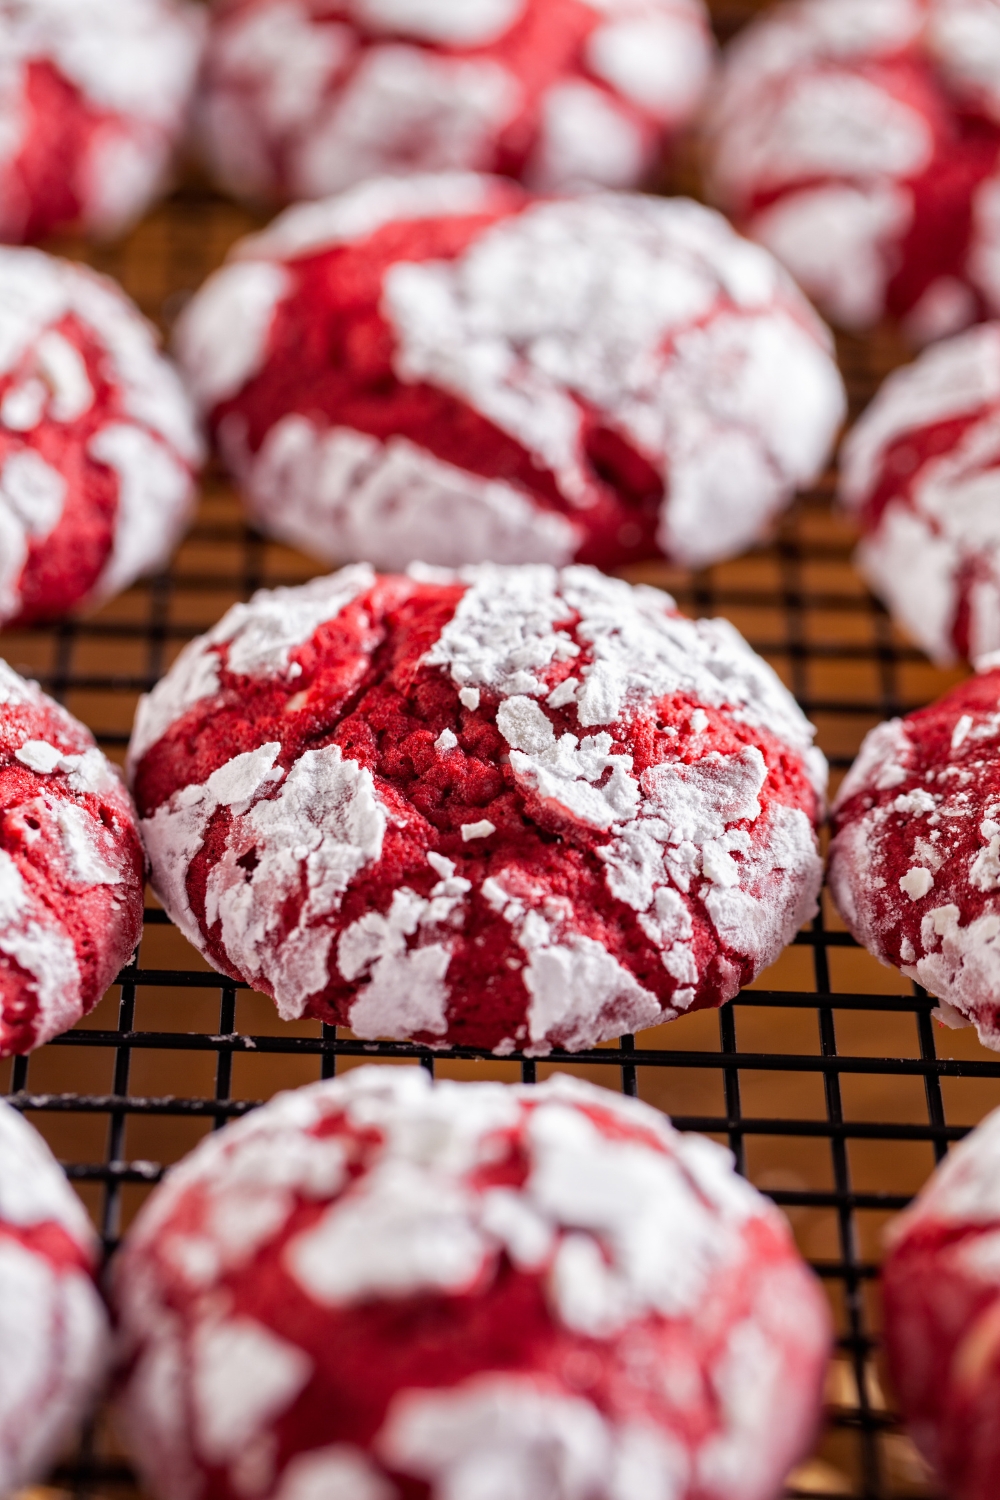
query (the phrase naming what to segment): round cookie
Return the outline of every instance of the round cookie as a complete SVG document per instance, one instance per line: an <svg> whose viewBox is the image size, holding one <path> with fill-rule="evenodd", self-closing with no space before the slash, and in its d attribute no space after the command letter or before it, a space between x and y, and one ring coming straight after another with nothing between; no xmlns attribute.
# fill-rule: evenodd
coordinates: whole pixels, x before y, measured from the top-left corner
<svg viewBox="0 0 1000 1500"><path fill-rule="evenodd" d="M100 1392L109 1351L107 1317L94 1281L100 1246L85 1210L40 1135L5 1101L0 1100L0 1490L5 1496L45 1477L75 1425L85 1416Z"/></svg>
<svg viewBox="0 0 1000 1500"><path fill-rule="evenodd" d="M886 313L903 320L908 336L921 343L951 334L1000 306L1000 9L980 0L797 0L769 8L729 48L707 125L710 193L743 230L773 251L830 318L849 329L868 329Z"/></svg>
<svg viewBox="0 0 1000 1500"><path fill-rule="evenodd" d="M935 704L878 726L867 737L830 813L834 835L829 854L828 881L837 905L854 936L882 962L896 967L939 999L938 1019L951 1026L975 1025L983 1045L1000 1051L1000 698L1000 668L994 666L952 690Z"/></svg>
<svg viewBox="0 0 1000 1500"><path fill-rule="evenodd" d="M86 729L51 699L0 661L0 1056L25 1053L71 1027L95 1006L137 947L143 924L144 863L133 805L116 769L105 758Z"/></svg>
<svg viewBox="0 0 1000 1500"><path fill-rule="evenodd" d="M913 365L891 374L844 444L840 472L840 500L858 519L863 535L855 560L866 579L900 624L940 666L1000 650L1000 366L1000 324L992 323L967 331L924 352Z"/></svg>
<svg viewBox="0 0 1000 1500"><path fill-rule="evenodd" d="M0 0L0 240L18 243L72 227L99 238L122 234L162 191L184 126L197 72L204 28L201 8L181 0Z"/></svg>
<svg viewBox="0 0 1000 1500"><path fill-rule="evenodd" d="M778 955L814 909L822 872L814 832L826 770L810 725L772 671L724 620L691 622L658 590L631 587L586 568L474 568L458 574L416 568L410 577L381 577L360 564L297 589L260 593L187 648L138 711L129 761L155 888L174 921L215 966L273 996L284 1019L313 1015L367 1038L394 1037L543 1056L556 1046L577 1050L729 999Z"/></svg>
<svg viewBox="0 0 1000 1500"><path fill-rule="evenodd" d="M1000 1112L994 1112L968 1137L953 1148L910 1209L891 1226L882 1280L885 1349L894 1389L911 1434L921 1452L937 1472L950 1500L992 1500L1000 1467L1000 1268L996 1254L1000 1233Z"/></svg>
<svg viewBox="0 0 1000 1500"><path fill-rule="evenodd" d="M174 369L159 351L154 332L116 285L83 267L28 249L0 248L0 624L48 619L101 602L166 563L189 518L195 495L194 475L203 455L193 411Z"/></svg>
<svg viewBox="0 0 1000 1500"><path fill-rule="evenodd" d="M384 173L467 169L502 172L542 190L637 186L657 164L669 136L690 120L705 94L715 51L703 0L430 0L297 0L226 0L215 7L200 95L199 129L209 164L225 189L255 201L318 199Z"/></svg>
<svg viewBox="0 0 1000 1500"><path fill-rule="evenodd" d="M605 566L662 553L695 567L735 554L766 533L795 490L822 471L844 411L843 389L826 331L771 256L737 237L720 216L686 200L595 193L571 200L536 200L497 177L446 176L375 181L324 203L292 208L261 235L247 238L187 307L176 330L179 357L258 527L333 563L357 559L398 570L417 558L438 565L583 561Z"/></svg>
<svg viewBox="0 0 1000 1500"><path fill-rule="evenodd" d="M206 1139L168 1177L139 1215L116 1265L114 1289L127 1365L122 1404L132 1449L157 1500L350 1496L354 1500L485 1495L556 1500L629 1500L638 1494L689 1500L771 1500L815 1433L831 1333L825 1296L798 1256L783 1216L733 1171L730 1154L704 1137L679 1135L658 1110L559 1074L537 1088L431 1082L420 1068L369 1067L277 1098L252 1116Z"/></svg>

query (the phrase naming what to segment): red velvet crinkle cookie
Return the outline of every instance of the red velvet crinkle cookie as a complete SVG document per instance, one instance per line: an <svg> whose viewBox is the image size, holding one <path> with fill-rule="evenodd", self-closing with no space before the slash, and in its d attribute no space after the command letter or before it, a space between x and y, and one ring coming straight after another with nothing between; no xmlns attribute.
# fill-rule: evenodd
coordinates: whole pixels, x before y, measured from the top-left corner
<svg viewBox="0 0 1000 1500"><path fill-rule="evenodd" d="M32 250L0 248L0 623L52 618L79 607L99 603L165 563L183 531L195 499L194 473L201 460L201 443L191 405L174 370L158 349L154 332L116 285L83 267Z"/></svg>
<svg viewBox="0 0 1000 1500"><path fill-rule="evenodd" d="M298 589L260 593L188 647L138 712L129 759L155 886L173 920L216 966L273 996L284 1019L315 1015L367 1038L390 1036L544 1055L557 1045L577 1050L730 998L775 957L813 911L822 873L814 832L826 770L806 720L772 671L726 622L685 620L667 595L578 568L484 568L380 578L361 564Z"/></svg>
<svg viewBox="0 0 1000 1500"><path fill-rule="evenodd" d="M840 499L858 517L864 535L856 559L868 582L911 636L942 666L962 657L973 660L1000 648L1000 324L994 323L968 331L925 352L913 365L891 375L850 435L842 451Z"/></svg>
<svg viewBox="0 0 1000 1500"><path fill-rule="evenodd" d="M950 1500L994 1500L1000 1464L1000 1155L1000 1112L994 1112L967 1138L953 1148L911 1208L892 1225L882 1284L886 1354L895 1392L913 1439L929 1463L936 1469Z"/></svg>
<svg viewBox="0 0 1000 1500"><path fill-rule="evenodd" d="M0 661L0 1056L27 1052L67 1029L94 1007L131 956L141 936L143 919L144 861L133 806L117 770L105 759L88 731L55 702Z"/></svg>
<svg viewBox="0 0 1000 1500"><path fill-rule="evenodd" d="M741 551L766 532L795 489L820 473L843 415L844 397L828 334L771 256L737 237L720 216L689 201L604 193L558 201L536 200L499 178L450 175L373 182L327 202L292 209L263 234L247 238L186 308L177 328L179 357L260 528L331 562L359 559L396 570L418 558L436 564L590 561L602 566L661 552L698 566Z"/></svg>
<svg viewBox="0 0 1000 1500"><path fill-rule="evenodd" d="M197 72L204 28L201 7L178 0L0 0L0 239L11 242L34 239L71 226L100 237L122 234L162 190L185 122Z"/></svg>
<svg viewBox="0 0 1000 1500"><path fill-rule="evenodd" d="M668 136L692 117L703 96L713 61L712 31L701 0L416 0L225 0L215 7L201 94L199 123L204 149L220 183L240 197L285 201L319 198L385 172L469 169L503 172L546 190L586 186L633 187L657 164Z"/></svg>
<svg viewBox="0 0 1000 1500"><path fill-rule="evenodd" d="M828 878L837 906L855 937L883 962L897 967L941 1001L937 1017L951 1027L973 1024L985 1046L1000 1049L1000 666L961 684L933 705L879 726L869 734L834 803L831 819L835 836L830 849Z"/></svg>
<svg viewBox="0 0 1000 1500"><path fill-rule="evenodd" d="M921 343L953 333L986 313L1000 313L1000 8L989 0L800 0L771 8L734 42L726 59L709 123L710 189L743 230L770 248L833 320L856 330L872 326L886 311L903 320L910 336Z"/></svg>
<svg viewBox="0 0 1000 1500"><path fill-rule="evenodd" d="M317 1500L436 1500L487 1495L505 1500L771 1500L815 1433L830 1335L826 1298L799 1257L782 1215L733 1171L730 1154L704 1137L678 1134L658 1110L558 1074L537 1088L431 1082L420 1068L371 1067L279 1097L249 1118L205 1139L169 1176L137 1218L115 1267L114 1292L127 1364L122 1405L132 1452L158 1500Z"/></svg>
<svg viewBox="0 0 1000 1500"><path fill-rule="evenodd" d="M44 1476L73 1429L95 1401L103 1381L108 1353L107 1317L94 1281L100 1247L86 1212L42 1138L8 1103L0 1101L0 1490L5 1496ZM0 902L8 893L3 885Z"/></svg>

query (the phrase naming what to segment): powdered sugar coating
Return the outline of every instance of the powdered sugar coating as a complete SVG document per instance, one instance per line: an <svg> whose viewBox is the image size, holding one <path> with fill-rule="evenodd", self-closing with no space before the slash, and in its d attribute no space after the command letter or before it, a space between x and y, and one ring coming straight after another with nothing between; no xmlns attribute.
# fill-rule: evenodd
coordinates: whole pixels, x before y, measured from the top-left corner
<svg viewBox="0 0 1000 1500"><path fill-rule="evenodd" d="M845 443L841 467L840 500L857 514L864 533L856 561L873 589L885 600L892 613L937 663L946 665L961 657L974 660L1000 649L1000 529L996 517L1000 495L996 464L1000 449L1000 324L990 323L943 342L888 379Z"/></svg>
<svg viewBox="0 0 1000 1500"><path fill-rule="evenodd" d="M843 392L826 331L769 255L735 236L719 216L689 201L596 193L568 201L530 200L511 184L467 174L369 183L337 199L292 210L266 232L243 242L188 306L177 327L177 353L259 526L330 561L362 556L385 568L403 568L416 557L445 567L480 561L608 564L661 552L695 567L741 551L766 532L795 489L819 474L844 413Z"/></svg>
<svg viewBox="0 0 1000 1500"><path fill-rule="evenodd" d="M0 622L49 618L105 600L164 563L178 541L194 503L194 473L203 455L192 407L173 368L158 350L153 330L115 285L86 269L33 250L0 248Z"/></svg>
<svg viewBox="0 0 1000 1500"><path fill-rule="evenodd" d="M772 8L731 44L708 124L711 192L744 231L770 248L833 320L855 330L871 326L887 311L901 319L913 340L924 343L956 332L979 317L1000 311L1000 224L996 212L1000 158L1000 23L993 0L795 0Z"/></svg>
<svg viewBox="0 0 1000 1500"><path fill-rule="evenodd" d="M98 750L89 732L31 683L26 682L0 660L0 1056L28 1052L70 1027L96 1004L133 953L142 930L144 865L132 803L116 771Z"/></svg>
<svg viewBox="0 0 1000 1500"><path fill-rule="evenodd" d="M997 1188L1000 1159L1000 1113L994 1111L971 1135L954 1147L908 1211L894 1223L883 1278L886 1344L893 1382L914 1439L955 1500L986 1500L997 1461L996 1416L1000 1403L996 1366L1000 1297L1000 1205Z"/></svg>
<svg viewBox="0 0 1000 1500"><path fill-rule="evenodd" d="M123 233L163 188L185 120L199 62L205 21L198 7L182 0L4 0L0 7L0 238L11 243L34 239L74 224L101 238Z"/></svg>
<svg viewBox="0 0 1000 1500"><path fill-rule="evenodd" d="M366 0L230 0L215 9L200 100L199 124L207 159L222 185L239 196L270 202L321 198L387 172L468 170L504 172L545 190L635 186L649 173L672 134L693 117L708 84L714 49L703 0L465 0L462 5Z"/></svg>
<svg viewBox="0 0 1000 1500"><path fill-rule="evenodd" d="M40 1136L6 1102L0 1101L0 1432L0 1486L5 1494L42 1478L72 1430L94 1402L102 1382L108 1351L107 1318L93 1279L98 1257L97 1238L82 1205Z"/></svg>
<svg viewBox="0 0 1000 1500"><path fill-rule="evenodd" d="M1000 1051L1000 837L1000 670L985 670L926 709L877 727L868 737L834 804L828 878L837 906L854 935L883 962L896 966L942 1001L937 1017L949 1026L975 1025L983 1045Z"/></svg>
<svg viewBox="0 0 1000 1500"><path fill-rule="evenodd" d="M810 726L773 673L724 621L686 621L663 593L613 580L586 568L484 566L456 574L416 568L410 578L378 578L362 564L298 589L260 593L187 649L138 711L129 760L157 892L184 932L215 964L273 995L285 1018L316 1014L367 1037L397 1036L545 1055L556 1045L576 1050L729 998L771 961L813 911L821 873L814 832L827 772Z"/></svg>
<svg viewBox="0 0 1000 1500"><path fill-rule="evenodd" d="M645 1492L675 1500L768 1500L812 1435L829 1335L825 1301L799 1259L780 1215L733 1172L728 1154L702 1137L680 1137L656 1110L560 1075L535 1088L431 1082L419 1069L368 1068L276 1099L249 1119L210 1138L170 1174L138 1218L117 1267L114 1289L129 1363L123 1405L133 1450L161 1500L192 1494L208 1468L219 1496L244 1494L389 1500L422 1479L431 1498L491 1492L531 1500L620 1500Z"/></svg>

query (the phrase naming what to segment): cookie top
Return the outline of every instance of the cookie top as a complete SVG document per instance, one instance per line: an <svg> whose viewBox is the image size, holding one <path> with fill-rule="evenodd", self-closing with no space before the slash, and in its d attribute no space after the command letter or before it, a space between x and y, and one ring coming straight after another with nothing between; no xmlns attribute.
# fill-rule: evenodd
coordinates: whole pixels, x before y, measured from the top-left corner
<svg viewBox="0 0 1000 1500"><path fill-rule="evenodd" d="M835 836L831 846L828 879L839 909L855 936L882 961L897 967L941 1000L939 1018L954 1025L974 1024L984 1045L1000 1050L1000 905L996 894L1000 886L1000 670L997 666L956 687L936 703L870 732L834 803L831 818Z"/></svg>
<svg viewBox="0 0 1000 1500"><path fill-rule="evenodd" d="M131 956L142 934L144 863L132 802L115 768L105 759L88 731L55 702L0 661L0 1056L28 1052L71 1026L97 1003Z"/></svg>
<svg viewBox="0 0 1000 1500"><path fill-rule="evenodd" d="M261 527L331 561L358 558L395 570L417 559L447 566L479 561L564 563L573 557L604 566L661 552L693 567L740 551L766 531L793 491L821 472L844 412L844 393L828 333L772 257L735 235L720 215L687 200L599 192L570 200L534 200L510 182L469 174L377 181L325 202L291 209L266 231L243 241L187 307L176 328L179 360Z"/></svg>
<svg viewBox="0 0 1000 1500"><path fill-rule="evenodd" d="M832 319L850 328L868 328L887 311L904 319L909 334L920 343L954 333L989 309L1000 310L1000 66L1000 11L975 0L797 0L771 9L737 38L728 51L709 124L710 181L713 195L747 232L773 250Z"/></svg>
<svg viewBox="0 0 1000 1500"><path fill-rule="evenodd" d="M685 620L668 596L579 568L483 568L379 578L361 564L298 589L260 593L187 649L138 711L129 758L156 890L181 929L216 965L274 996L283 1016L318 1015L367 1037L401 1036L543 1055L556 1045L578 1049L728 998L772 960L812 911L821 876L813 829L826 772L810 726L772 671L726 622Z"/></svg>
<svg viewBox="0 0 1000 1500"><path fill-rule="evenodd" d="M172 366L159 351L154 331L115 284L83 267L32 250L0 248L0 623L51 618L110 597L167 560L189 516L194 500L194 473L203 455L191 404Z"/></svg>
<svg viewBox="0 0 1000 1500"><path fill-rule="evenodd" d="M695 114L708 82L714 50L703 0L464 0L461 5L390 0L230 0L215 7L198 110L200 134L210 164L225 188L249 199L291 201L324 197L382 173L461 169L503 172L544 190L636 186L655 167L667 137Z"/></svg>
<svg viewBox="0 0 1000 1500"><path fill-rule="evenodd" d="M0 237L12 242L36 238L73 225L101 237L122 233L161 189L184 124L199 62L204 25L201 7L178 0L0 0Z"/></svg>
<svg viewBox="0 0 1000 1500"><path fill-rule="evenodd" d="M659 1111L561 1075L537 1087L431 1082L421 1068L369 1067L277 1098L245 1120L207 1139L168 1176L138 1217L115 1268L114 1292L129 1366L123 1401L133 1448L157 1493L172 1500L210 1469L220 1494L238 1494L245 1483L263 1496L315 1493L393 1497L424 1480L432 1497L479 1492L487 1477L510 1474L512 1495L623 1497L636 1473L651 1492L686 1497L723 1492L737 1500L773 1493L812 1433L829 1336L825 1299L800 1261L782 1216L733 1171L729 1153L702 1137L678 1135ZM155 1379L169 1353L175 1377L166 1387ZM239 1402L219 1403L222 1391L239 1391Z"/></svg>
<svg viewBox="0 0 1000 1500"><path fill-rule="evenodd" d="M94 1401L103 1376L108 1352L107 1318L92 1278L98 1265L98 1241L85 1210L40 1136L5 1102L0 1100L0 1299L3 1337L0 1341L0 1484L5 1494L43 1477L68 1435L68 1430Z"/></svg>
<svg viewBox="0 0 1000 1500"><path fill-rule="evenodd" d="M913 365L892 373L846 440L840 463L840 500L858 517L864 536L856 558L864 574L898 620L938 664L947 665L959 658L973 659L1000 649L1000 488L996 465L1000 449L1000 324L991 323L966 332L925 351Z"/></svg>

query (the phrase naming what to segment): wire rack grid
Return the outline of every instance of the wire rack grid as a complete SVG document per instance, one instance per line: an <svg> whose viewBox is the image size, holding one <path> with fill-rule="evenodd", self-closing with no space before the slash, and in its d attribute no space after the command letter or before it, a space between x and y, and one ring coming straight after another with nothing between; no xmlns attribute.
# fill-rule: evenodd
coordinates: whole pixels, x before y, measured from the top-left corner
<svg viewBox="0 0 1000 1500"><path fill-rule="evenodd" d="M212 973L153 903L135 961L88 1019L43 1049L0 1069L0 1089L44 1132L92 1213L110 1251L163 1171L206 1134L276 1093L369 1061L422 1066L437 1076L535 1081L560 1068L639 1097L669 1112L680 1128L704 1131L730 1145L740 1169L787 1212L799 1244L827 1288L838 1329L825 1422L814 1456L791 1477L788 1500L842 1496L881 1500L934 1495L928 1476L893 1415L879 1357L878 1263L885 1224L907 1203L948 1147L1000 1101L1000 1060L981 1048L972 1033L937 1030L932 1000L856 948L825 897L822 912L774 967L721 1012L697 1015L590 1053L502 1061L468 1050L432 1053L409 1045L363 1043L317 1023L282 1024L267 999ZM788 514L773 545L695 576L658 564L632 569L627 576L667 587L689 614L726 614L775 667L818 727L837 782L870 726L931 699L952 682L897 636L850 566L852 532L832 507L833 473ZM88 722L111 757L122 760L137 696L153 685L185 642L258 587L303 581L317 570L309 560L248 532L222 475L210 472L196 523L169 572L135 587L92 618L3 635L2 654ZM68 241L58 247L115 275L162 327L253 219L196 183L183 188L121 245L98 252ZM77 1495L132 1496L136 1488L104 1412L50 1482ZM866 340L841 340L840 354L855 414L904 353L888 329ZM754 5L719 6L719 31L727 35ZM692 169L683 160L674 182L688 186Z"/></svg>

